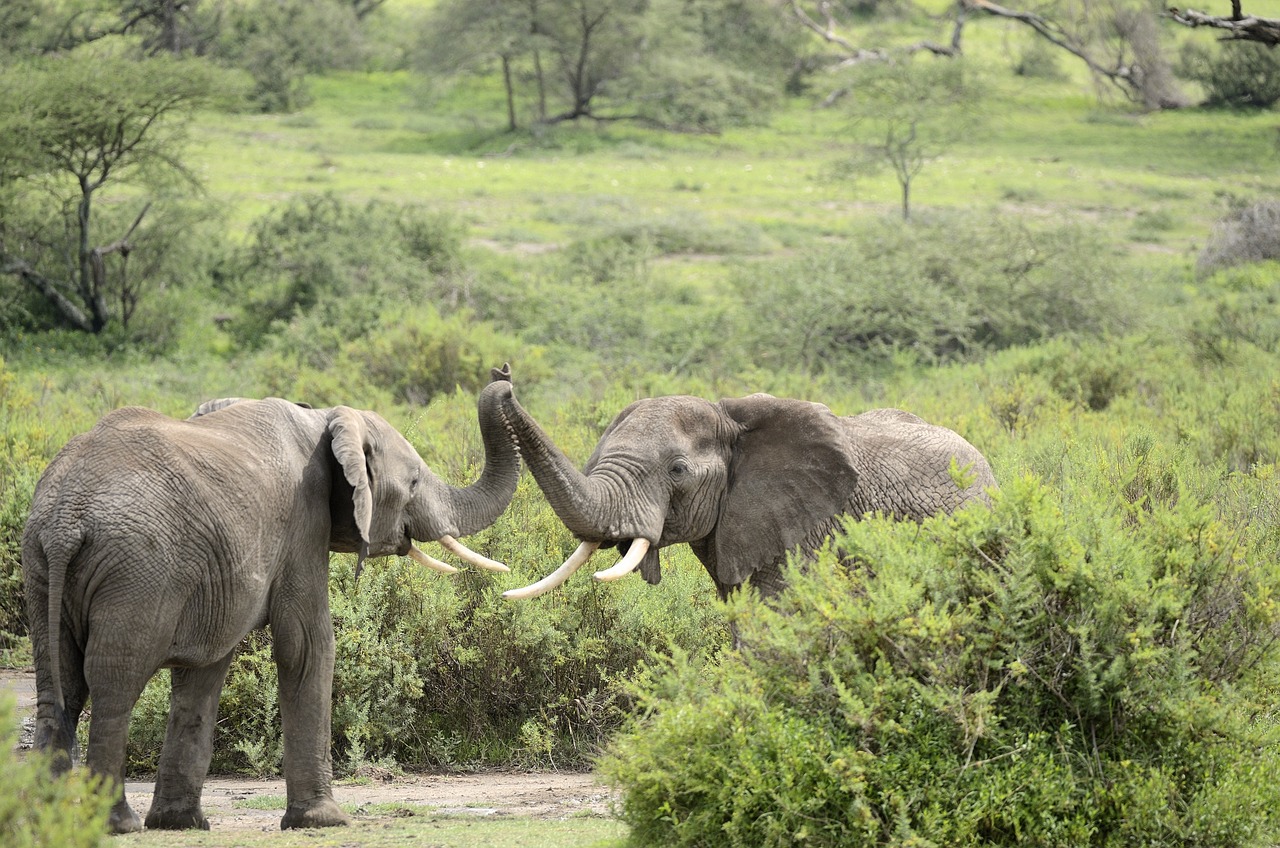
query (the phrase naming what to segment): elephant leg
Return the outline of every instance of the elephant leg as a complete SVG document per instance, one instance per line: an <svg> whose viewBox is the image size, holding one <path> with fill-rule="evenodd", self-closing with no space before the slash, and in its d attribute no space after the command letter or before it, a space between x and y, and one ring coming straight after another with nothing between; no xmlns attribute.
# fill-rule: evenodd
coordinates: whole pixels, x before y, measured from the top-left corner
<svg viewBox="0 0 1280 848"><path fill-rule="evenodd" d="M157 773L152 803L145 821L147 829L209 829L209 823L201 808L201 791L210 763L219 697L231 660L229 654L212 665L200 668L174 668L171 673L172 685L169 721Z"/></svg>
<svg viewBox="0 0 1280 848"><path fill-rule="evenodd" d="M312 592L300 596L321 599L312 609L300 610L286 601L280 609L273 609L271 624L279 681L279 700L283 732L287 809L281 823L282 829L348 825L350 820L337 804L332 795L331 734L331 701L335 648L326 584L322 581L328 574L322 570Z"/></svg>
<svg viewBox="0 0 1280 848"><path fill-rule="evenodd" d="M37 661L37 710L34 732L34 747L38 750L50 750L54 753L52 767L55 774L64 773L79 757L77 731L81 714L88 695L87 687L83 674L83 656L69 637L62 637L61 683L64 705L60 708L54 703L51 675L46 663Z"/></svg>
<svg viewBox="0 0 1280 848"><path fill-rule="evenodd" d="M93 670L87 669L87 680L92 706L87 757L87 764L93 772L115 783L117 799L111 811L108 822L110 830L116 834L142 830L142 822L127 802L124 790L124 772L129 721L132 709L148 678L136 672L130 665L128 657L109 664L96 664Z"/></svg>

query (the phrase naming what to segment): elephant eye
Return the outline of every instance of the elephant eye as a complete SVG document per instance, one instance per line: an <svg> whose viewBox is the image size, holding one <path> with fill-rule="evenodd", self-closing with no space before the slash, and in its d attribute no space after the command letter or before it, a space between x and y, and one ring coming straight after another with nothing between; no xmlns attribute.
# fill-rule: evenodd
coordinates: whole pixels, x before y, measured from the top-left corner
<svg viewBox="0 0 1280 848"><path fill-rule="evenodd" d="M689 469L687 463L682 459L676 459L671 466L671 472L672 476L679 477L687 473Z"/></svg>
<svg viewBox="0 0 1280 848"><path fill-rule="evenodd" d="M415 493L418 487L419 483L419 478L416 477L411 480L411 482L409 486L409 490L411 494Z"/></svg>

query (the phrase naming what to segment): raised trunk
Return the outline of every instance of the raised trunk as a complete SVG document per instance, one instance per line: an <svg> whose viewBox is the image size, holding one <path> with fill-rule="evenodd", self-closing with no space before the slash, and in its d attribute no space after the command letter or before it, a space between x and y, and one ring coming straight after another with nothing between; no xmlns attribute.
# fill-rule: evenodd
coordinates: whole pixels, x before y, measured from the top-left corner
<svg viewBox="0 0 1280 848"><path fill-rule="evenodd" d="M452 505L453 526L445 529L445 533L456 536L472 534L489 526L505 511L513 496L519 479L520 459L511 431L504 425L503 401L511 396L511 383L500 380L489 384L481 393L478 402L479 423L485 451L485 463L482 473L475 483L463 488L449 487L447 502Z"/></svg>
<svg viewBox="0 0 1280 848"><path fill-rule="evenodd" d="M524 459L554 511L567 528L579 538L588 541L604 541L609 537L603 497L599 483L580 472L512 395L509 388L502 407L505 420L516 439Z"/></svg>

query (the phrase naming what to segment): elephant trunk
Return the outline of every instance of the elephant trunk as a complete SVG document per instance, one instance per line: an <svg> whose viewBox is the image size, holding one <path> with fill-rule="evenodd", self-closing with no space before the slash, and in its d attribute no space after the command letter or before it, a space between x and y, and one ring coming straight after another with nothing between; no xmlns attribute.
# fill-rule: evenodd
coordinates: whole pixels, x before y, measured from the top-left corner
<svg viewBox="0 0 1280 848"><path fill-rule="evenodd" d="M503 378L489 384L481 393L478 400L478 414L485 455L485 463L482 473L475 483L461 488L449 487L447 502L452 505L453 526L449 530L450 535L469 535L492 525L507 508L514 494L519 479L520 457L513 433L504 418L503 400L511 396L511 383Z"/></svg>
<svg viewBox="0 0 1280 848"><path fill-rule="evenodd" d="M610 537L605 498L600 480L591 478L579 471L514 397L509 388L503 404L504 419L510 426L525 461L555 513L569 530L580 539L596 542L604 541Z"/></svg>

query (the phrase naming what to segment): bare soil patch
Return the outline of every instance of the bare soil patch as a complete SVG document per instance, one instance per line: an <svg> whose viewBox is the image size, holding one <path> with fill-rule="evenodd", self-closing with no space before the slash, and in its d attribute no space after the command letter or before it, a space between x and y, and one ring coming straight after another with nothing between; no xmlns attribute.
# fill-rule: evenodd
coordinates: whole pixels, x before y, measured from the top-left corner
<svg viewBox="0 0 1280 848"><path fill-rule="evenodd" d="M496 772L454 774L380 774L335 782L334 795L339 804L354 809L357 818L378 807L376 815L389 815L388 810L429 808L437 813L483 816L519 816L543 819L557 819L586 814L609 815L611 792L587 772ZM284 779L210 776L204 785L202 805L212 827L218 830L259 830L278 831L285 794ZM18 749L30 748L32 719L36 702L34 674L31 670L0 669L0 690L16 695L18 716L22 724ZM126 794L132 807L142 816L147 811L155 785L148 780L127 781Z"/></svg>

